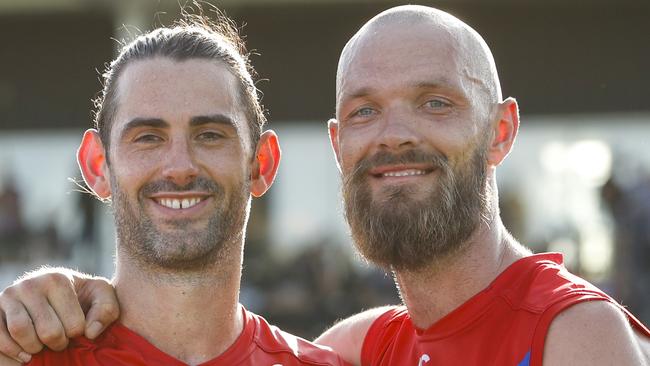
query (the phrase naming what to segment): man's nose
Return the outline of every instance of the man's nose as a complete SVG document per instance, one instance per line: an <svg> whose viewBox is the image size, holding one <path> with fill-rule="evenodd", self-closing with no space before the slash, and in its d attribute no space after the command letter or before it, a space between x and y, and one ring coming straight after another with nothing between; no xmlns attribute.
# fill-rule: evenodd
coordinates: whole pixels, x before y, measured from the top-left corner
<svg viewBox="0 0 650 366"><path fill-rule="evenodd" d="M184 186L192 182L197 176L199 172L198 166L195 160L195 157L190 144L184 139L178 139L173 141L168 156L164 157L165 163L162 173L165 179L167 179L179 186Z"/></svg>
<svg viewBox="0 0 650 366"><path fill-rule="evenodd" d="M416 128L416 118L405 108L396 108L394 109L385 111L384 116L378 138L378 143L381 149L396 150L412 148L420 143L422 137Z"/></svg>

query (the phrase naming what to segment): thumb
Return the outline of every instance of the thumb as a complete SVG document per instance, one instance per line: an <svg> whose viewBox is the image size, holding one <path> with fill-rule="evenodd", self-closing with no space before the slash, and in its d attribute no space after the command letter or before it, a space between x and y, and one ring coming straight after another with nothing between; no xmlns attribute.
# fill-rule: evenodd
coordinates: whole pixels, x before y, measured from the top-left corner
<svg viewBox="0 0 650 366"><path fill-rule="evenodd" d="M83 309L88 309L86 315L85 336L90 339L94 339L99 335L111 324L119 318L119 306L113 285L107 279L99 277L85 278L81 283L81 287L78 291L79 299Z"/></svg>

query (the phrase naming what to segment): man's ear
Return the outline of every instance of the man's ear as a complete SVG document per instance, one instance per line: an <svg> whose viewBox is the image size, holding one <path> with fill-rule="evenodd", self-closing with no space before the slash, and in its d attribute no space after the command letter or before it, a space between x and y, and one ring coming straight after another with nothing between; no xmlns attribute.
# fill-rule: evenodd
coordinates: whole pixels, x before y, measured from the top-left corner
<svg viewBox="0 0 650 366"><path fill-rule="evenodd" d="M499 165L506 157L510 151L514 143L519 127L519 112L517 103L514 98L509 98L498 104L497 118L493 125L493 137L488 148L488 164L495 166Z"/></svg>
<svg viewBox="0 0 650 366"><path fill-rule="evenodd" d="M341 168L339 152L339 124L336 119L332 118L332 119L328 120L328 132L331 144L335 158L337 167L341 172Z"/></svg>
<svg viewBox="0 0 650 366"><path fill-rule="evenodd" d="M270 187L275 179L281 158L281 151L277 134L271 130L266 130L260 137L257 148L253 166L251 173L251 194L256 197L262 196Z"/></svg>
<svg viewBox="0 0 650 366"><path fill-rule="evenodd" d="M83 136L81 144L77 151L77 161L84 179L88 187L102 200L109 198L111 196L110 183L105 155L105 150L100 138L98 131L94 129L88 129Z"/></svg>

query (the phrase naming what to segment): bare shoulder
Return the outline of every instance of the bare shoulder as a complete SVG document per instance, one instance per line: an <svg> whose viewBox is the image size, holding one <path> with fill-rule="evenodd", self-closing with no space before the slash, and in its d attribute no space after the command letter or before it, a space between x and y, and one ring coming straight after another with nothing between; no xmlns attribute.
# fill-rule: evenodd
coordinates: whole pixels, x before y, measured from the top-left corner
<svg viewBox="0 0 650 366"><path fill-rule="evenodd" d="M393 307L391 306L385 306L367 310L340 321L333 326L316 339L315 343L331 347L335 351L344 359L354 365L360 365L361 361L361 350L366 333L374 321L381 315Z"/></svg>
<svg viewBox="0 0 650 366"><path fill-rule="evenodd" d="M645 358L645 360L647 364L645 365L650 365L650 339L646 336L641 334L637 331L635 331L636 336L639 341L642 352Z"/></svg>
<svg viewBox="0 0 650 366"><path fill-rule="evenodd" d="M623 312L615 305L605 301L590 301L575 305L562 312L553 320L547 334L543 358L545 366L552 366L570 365L574 366L589 365L647 365L647 361L643 354L641 340L632 328Z"/></svg>

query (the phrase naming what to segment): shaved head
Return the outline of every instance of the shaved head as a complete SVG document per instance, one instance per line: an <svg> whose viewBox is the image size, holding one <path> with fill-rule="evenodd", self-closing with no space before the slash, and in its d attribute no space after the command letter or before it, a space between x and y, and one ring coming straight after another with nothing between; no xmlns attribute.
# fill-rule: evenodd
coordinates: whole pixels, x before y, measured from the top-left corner
<svg viewBox="0 0 650 366"><path fill-rule="evenodd" d="M389 9L379 14L366 23L348 42L343 49L338 65L336 82L337 98L337 112L344 84L349 74L358 72L358 55L370 48L391 47L400 51L412 52L404 42L415 35L421 39L420 46L438 48L442 51L436 57L450 59L455 63L457 72L462 76L462 81L473 86L472 97L477 98L488 105L494 105L502 100L501 90L494 58L484 39L471 27L452 15L434 8L416 5L406 5ZM436 67L436 59L424 60L430 62L432 67Z"/></svg>
<svg viewBox="0 0 650 366"><path fill-rule="evenodd" d="M496 212L492 167L497 165L504 155L499 153L500 143L516 123L508 124L516 114L516 101L503 101L493 56L482 37L466 24L448 13L428 7L408 5L393 8L379 14L363 26L346 45L340 58L337 72L336 119L330 122L330 135L343 177L342 190L346 216L355 245L364 257L387 269L418 270L449 256L456 255L469 246L473 236Z"/></svg>

